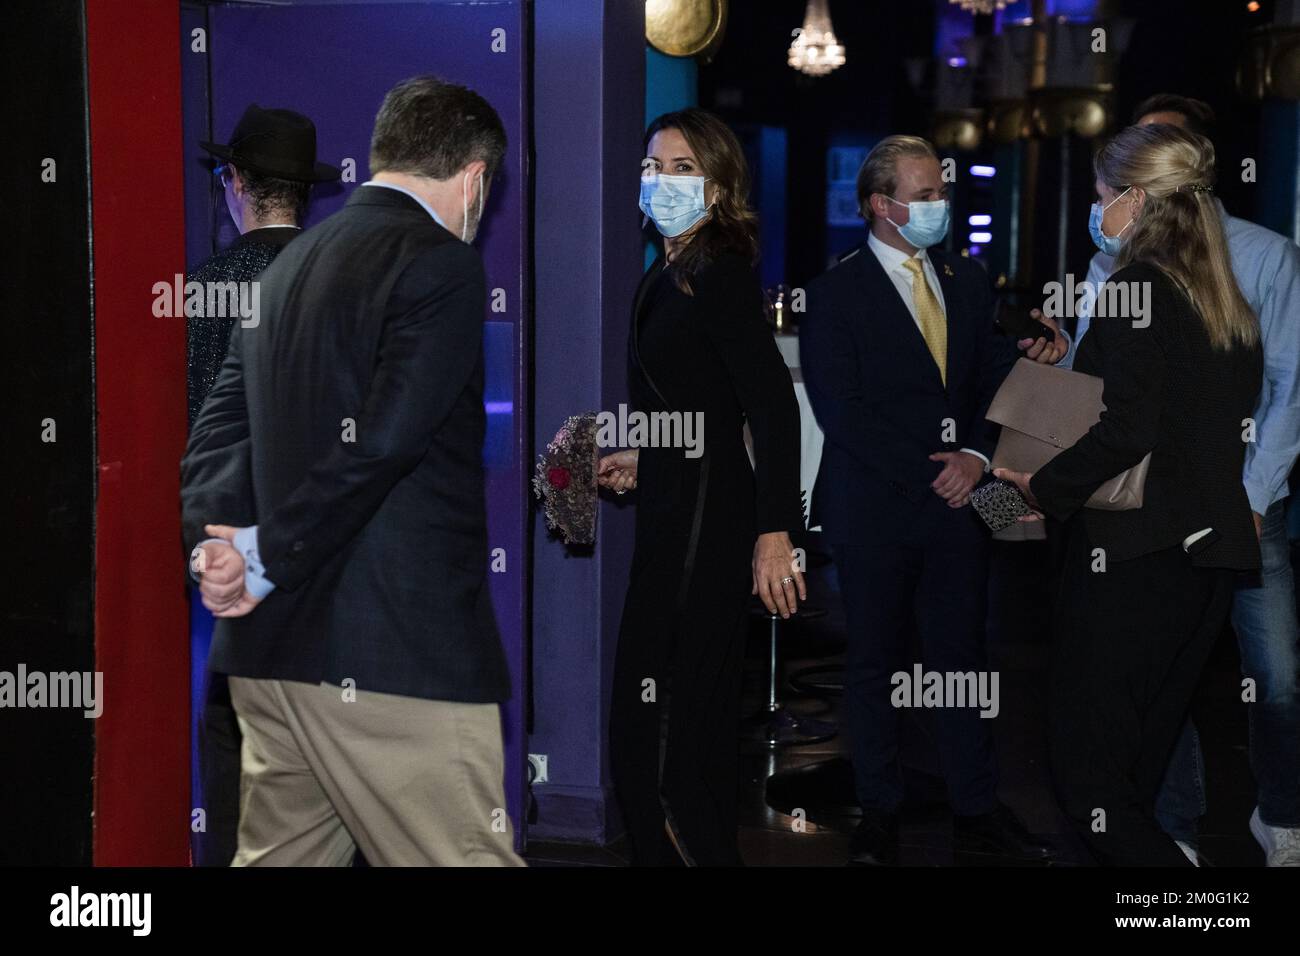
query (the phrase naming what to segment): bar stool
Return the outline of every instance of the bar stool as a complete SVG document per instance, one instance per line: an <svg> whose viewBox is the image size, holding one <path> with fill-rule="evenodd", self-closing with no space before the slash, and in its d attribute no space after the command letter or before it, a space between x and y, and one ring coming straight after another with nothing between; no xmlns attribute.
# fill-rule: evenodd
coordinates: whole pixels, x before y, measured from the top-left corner
<svg viewBox="0 0 1300 956"><path fill-rule="evenodd" d="M779 697L778 641L782 625L796 621L813 620L827 615L826 609L803 604L788 620L770 612L761 603L755 602L750 609L751 615L767 619L769 624L768 683L768 699L764 708L744 720L742 734L745 739L765 743L770 747L796 746L823 742L834 738L839 732L835 723L796 716L786 709Z"/></svg>
<svg viewBox="0 0 1300 956"><path fill-rule="evenodd" d="M787 675L787 683L800 695L823 697L842 695L844 688L844 664L835 664L819 664L799 669Z"/></svg>

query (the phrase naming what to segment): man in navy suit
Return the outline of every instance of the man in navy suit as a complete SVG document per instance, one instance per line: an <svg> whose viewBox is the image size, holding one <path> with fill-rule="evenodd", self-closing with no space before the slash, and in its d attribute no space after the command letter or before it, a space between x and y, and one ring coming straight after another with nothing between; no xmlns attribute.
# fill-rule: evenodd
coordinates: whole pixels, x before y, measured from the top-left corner
<svg viewBox="0 0 1300 956"><path fill-rule="evenodd" d="M994 333L992 292L986 275L978 263L932 249L948 230L947 188L934 147L916 136L889 136L871 151L857 177L858 201L870 229L869 240L808 286L801 328L801 363L812 406L826 437L815 503L839 573L848 629L845 694L857 794L864 816L850 846L850 862L869 865L897 863L898 813L904 797L898 754L898 708L916 703L908 641L913 624L920 635L924 672L970 676L993 688L984 649L988 532L968 505L970 493L987 471L998 433L984 417L1015 356L1013 346ZM944 699L936 711L937 743L955 820L955 847L967 850L1039 857L1049 852L997 798L997 770L989 720L997 705Z"/></svg>

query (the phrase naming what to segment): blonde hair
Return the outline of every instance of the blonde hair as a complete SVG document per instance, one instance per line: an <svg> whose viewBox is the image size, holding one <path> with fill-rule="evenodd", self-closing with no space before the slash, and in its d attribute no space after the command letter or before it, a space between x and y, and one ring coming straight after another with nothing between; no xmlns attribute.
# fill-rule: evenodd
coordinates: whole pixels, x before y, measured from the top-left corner
<svg viewBox="0 0 1300 956"><path fill-rule="evenodd" d="M935 149L926 139L911 135L897 134L883 138L869 153L858 172L856 184L859 212L869 222L872 218L868 200L872 194L879 193L892 197L897 187L897 160L904 156L939 159Z"/></svg>
<svg viewBox="0 0 1300 956"><path fill-rule="evenodd" d="M1213 348L1226 351L1237 345L1253 345L1259 341L1258 320L1236 285L1220 212L1213 196L1215 157L1213 145L1206 137L1172 125L1156 124L1124 128L1100 149L1093 163L1097 178L1118 193L1130 187L1144 190L1145 201L1116 260L1117 269L1134 262L1146 262L1163 270L1182 287L1198 312Z"/></svg>

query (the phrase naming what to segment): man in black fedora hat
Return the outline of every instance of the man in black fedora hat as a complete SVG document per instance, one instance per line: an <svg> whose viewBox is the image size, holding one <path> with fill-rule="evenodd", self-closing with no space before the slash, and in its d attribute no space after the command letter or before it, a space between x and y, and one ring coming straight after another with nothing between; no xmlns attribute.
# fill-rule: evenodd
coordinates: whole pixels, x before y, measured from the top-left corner
<svg viewBox="0 0 1300 956"><path fill-rule="evenodd" d="M228 145L201 141L200 146L221 161L213 170L222 187L226 206L241 236L232 244L205 261L188 277L188 281L209 282L251 281L272 262L280 250L302 230L312 184L339 180L339 168L316 162L316 129L310 118L288 109L263 109L255 104L249 106L236 126ZM188 380L189 422L193 422L224 361L234 317L194 315L187 320L189 373Z"/></svg>
<svg viewBox="0 0 1300 956"><path fill-rule="evenodd" d="M227 144L200 142L201 146L220 161L213 171L222 186L225 204L241 236L201 264L186 279L203 285L252 282L302 230L312 184L339 180L340 169L316 161L316 129L310 118L288 109L264 109L254 104L246 109ZM205 827L194 835L193 856L197 865L228 866L235 855L238 819L241 735L231 701L226 675L208 670L203 713L199 725L199 751L202 794L199 802L205 813ZM223 364L237 316L223 309L216 315L205 310L187 317L188 413L191 426L194 422ZM196 597L193 603L196 615L209 615Z"/></svg>

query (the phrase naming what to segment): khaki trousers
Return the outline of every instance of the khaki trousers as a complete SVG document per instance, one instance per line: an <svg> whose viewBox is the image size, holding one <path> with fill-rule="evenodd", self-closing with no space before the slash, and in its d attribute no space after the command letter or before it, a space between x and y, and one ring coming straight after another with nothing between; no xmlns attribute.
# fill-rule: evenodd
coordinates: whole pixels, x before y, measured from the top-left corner
<svg viewBox="0 0 1300 956"><path fill-rule="evenodd" d="M505 809L499 705L439 701L287 681L231 677L228 684L242 734L239 843L233 866L348 866L358 845L371 865L524 866L513 850L513 831Z"/></svg>

